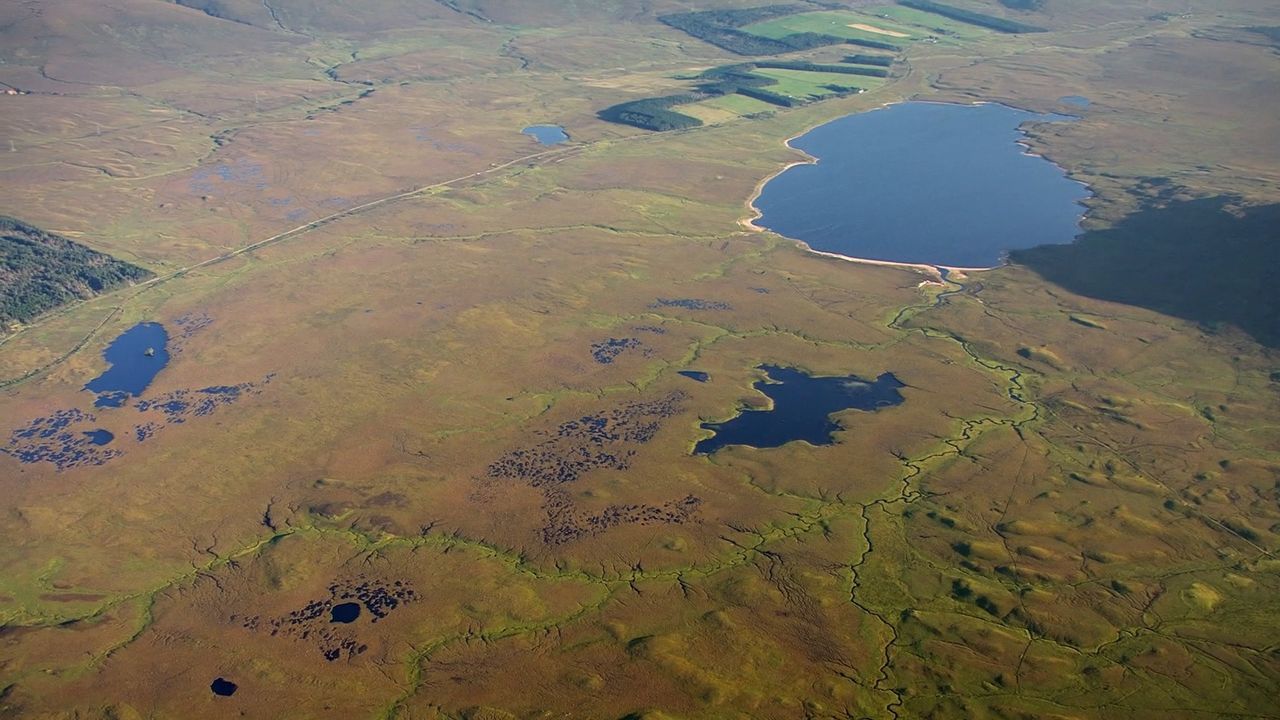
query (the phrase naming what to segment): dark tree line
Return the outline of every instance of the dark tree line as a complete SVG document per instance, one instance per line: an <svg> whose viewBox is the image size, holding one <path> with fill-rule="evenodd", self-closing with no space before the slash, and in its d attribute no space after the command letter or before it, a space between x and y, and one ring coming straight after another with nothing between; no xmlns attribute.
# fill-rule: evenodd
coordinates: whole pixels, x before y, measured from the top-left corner
<svg viewBox="0 0 1280 720"><path fill-rule="evenodd" d="M797 61L762 61L754 64L758 67L763 68L784 69L875 77L886 77L890 74L887 69L880 67L861 67L853 65L825 64Z"/></svg>
<svg viewBox="0 0 1280 720"><path fill-rule="evenodd" d="M1014 34L1025 33L1046 32L1045 28L1031 25L972 11L928 0L898 0L898 4L911 8L932 13L955 20L983 27L1001 32Z"/></svg>
<svg viewBox="0 0 1280 720"><path fill-rule="evenodd" d="M702 120L671 110L673 106L697 101L706 96L700 94L682 94L625 102L604 109L597 113L600 118L607 121L629 125L649 130L660 131L684 129L702 125Z"/></svg>
<svg viewBox="0 0 1280 720"><path fill-rule="evenodd" d="M697 86L697 91L710 95L724 95L735 94L742 88L757 88L777 84L774 79L752 73L757 65L750 63L744 63L713 68L701 74L698 79L711 82L703 82Z"/></svg>
<svg viewBox="0 0 1280 720"><path fill-rule="evenodd" d="M846 63L868 65L884 67L890 67L894 61L894 57L883 55L856 54L843 57L842 62Z"/></svg>
<svg viewBox="0 0 1280 720"><path fill-rule="evenodd" d="M30 321L48 311L73 301L87 298L123 285L152 277L152 272L116 259L60 236L43 231L12 218L0 216L0 328Z"/></svg>
<svg viewBox="0 0 1280 720"><path fill-rule="evenodd" d="M764 102L784 107L795 107L804 103L795 98L759 88L748 88L744 87L737 90L737 94L763 101Z"/></svg>
<svg viewBox="0 0 1280 720"><path fill-rule="evenodd" d="M777 39L760 36L738 29L751 24L809 11L814 8L804 5L786 4L743 9L729 9L680 13L658 16L661 22L723 49L741 55L773 55L841 44L849 44L876 49L899 50L898 46L889 43L870 40L850 39L818 33L796 33Z"/></svg>
<svg viewBox="0 0 1280 720"><path fill-rule="evenodd" d="M1002 5L1011 9L1023 11L1034 11L1039 10L1045 5L1045 0L999 0Z"/></svg>

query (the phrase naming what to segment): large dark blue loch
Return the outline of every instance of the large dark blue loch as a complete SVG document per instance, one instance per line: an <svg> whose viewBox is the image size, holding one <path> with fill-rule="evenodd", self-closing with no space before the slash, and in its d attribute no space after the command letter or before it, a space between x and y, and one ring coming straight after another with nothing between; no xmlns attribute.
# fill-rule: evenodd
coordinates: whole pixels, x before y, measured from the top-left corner
<svg viewBox="0 0 1280 720"><path fill-rule="evenodd" d="M756 224L807 244L814 250L858 258L965 268L998 266L1007 250L1072 242L1078 233L1088 189L1049 161L1026 152L1019 127L1031 121L1070 121L1068 116L1038 114L996 104L961 105L925 102L907 102L838 119L810 131L789 144L818 159L816 163L793 166L767 182L754 204L761 215Z"/></svg>
<svg viewBox="0 0 1280 720"><path fill-rule="evenodd" d="M729 445L747 445L758 448L774 448L799 439L814 445L827 445L833 442L832 434L843 427L829 417L834 413L849 409L873 411L902 403L904 399L898 389L905 386L892 374L884 373L872 382L854 376L818 377L795 368L761 365L769 381L758 381L753 386L772 400L772 407L767 410L747 410L731 420L720 423L702 423L701 428L714 431L715 435L696 443L694 454L709 454Z"/></svg>
<svg viewBox="0 0 1280 720"><path fill-rule="evenodd" d="M138 324L127 330L115 339L104 351L104 358L111 365L106 371L86 384L85 389L97 394L96 407L121 407L130 396L138 396L147 388L155 377L169 363L168 342L168 333L162 324L151 322Z"/></svg>

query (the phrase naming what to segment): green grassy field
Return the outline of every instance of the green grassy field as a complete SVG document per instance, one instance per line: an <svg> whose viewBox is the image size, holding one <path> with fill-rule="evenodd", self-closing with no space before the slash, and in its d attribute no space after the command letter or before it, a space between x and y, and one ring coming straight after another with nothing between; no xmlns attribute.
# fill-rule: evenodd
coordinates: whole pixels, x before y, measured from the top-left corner
<svg viewBox="0 0 1280 720"><path fill-rule="evenodd" d="M824 11L797 14L746 26L743 31L775 39L798 33L816 33L845 38L873 40L895 44L901 44L919 38L920 29L880 19L866 13L847 11ZM866 31L851 27L856 24L864 24L899 35Z"/></svg>
<svg viewBox="0 0 1280 720"><path fill-rule="evenodd" d="M708 123L717 123L755 114L775 111L777 106L752 98L736 94L716 97L691 104L677 106L676 111L692 115Z"/></svg>
<svg viewBox="0 0 1280 720"><path fill-rule="evenodd" d="M816 99L831 95L835 92L831 87L872 89L882 86L886 80L880 78L799 70L765 68L754 71L758 74L777 80L777 84L769 86L765 89L799 99Z"/></svg>
<svg viewBox="0 0 1280 720"><path fill-rule="evenodd" d="M858 11L826 11L796 14L746 26L743 30L750 33L776 39L797 33L816 33L845 38L886 42L898 45L905 45L930 37L940 40L972 40L991 34L988 30L930 13L895 5L869 7ZM856 28L855 25L868 26L885 32Z"/></svg>
<svg viewBox="0 0 1280 720"><path fill-rule="evenodd" d="M741 116L750 115L774 110L774 106L755 99L739 95L728 95L704 101L704 104L727 110Z"/></svg>
<svg viewBox="0 0 1280 720"><path fill-rule="evenodd" d="M912 28L912 32L917 35L924 33L937 37L964 40L977 39L991 34L990 30L948 18L935 14L897 5L889 5L865 9L864 14L872 19L868 21L873 24L878 21L896 24L906 28Z"/></svg>

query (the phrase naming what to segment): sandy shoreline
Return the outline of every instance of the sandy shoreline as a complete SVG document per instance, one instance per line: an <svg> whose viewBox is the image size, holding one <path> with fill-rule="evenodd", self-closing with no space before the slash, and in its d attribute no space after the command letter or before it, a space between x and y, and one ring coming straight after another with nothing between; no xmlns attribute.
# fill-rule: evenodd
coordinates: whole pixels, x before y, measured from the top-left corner
<svg viewBox="0 0 1280 720"><path fill-rule="evenodd" d="M772 232L757 224L763 213L755 204L768 183L798 165L817 165L821 159L793 146L792 142L814 130L841 118L836 118L818 123L786 139L783 144L790 150L804 155L804 159L791 162L758 182L752 194L745 204L750 213L749 217L739 219L739 225L750 232ZM775 233L795 243L808 253L856 263L916 270L936 278L939 283L943 282L941 270L963 274L992 270L1005 265L1007 261L991 267L962 267L860 258L827 251L816 250L805 241ZM1088 184L1072 177L1068 170L1044 155L1033 152L1028 142L1024 139L1014 141L1022 147L1022 155L1040 158L1060 169L1067 178L1085 187L1092 197L1092 190ZM876 111L907 102L931 102L941 104L976 106L1001 103L990 101L977 101L966 103L903 99L884 103L859 113L851 113L842 117ZM1025 135L1019 123L1019 132ZM1085 218L1086 212L1081 214L1081 219Z"/></svg>
<svg viewBox="0 0 1280 720"><path fill-rule="evenodd" d="M965 267L896 261L892 261L853 257L831 252L816 250L802 241L794 240L806 251L813 254L849 262L856 263L917 270L942 280L942 271L963 275L995 269L1001 266L985 267Z"/></svg>

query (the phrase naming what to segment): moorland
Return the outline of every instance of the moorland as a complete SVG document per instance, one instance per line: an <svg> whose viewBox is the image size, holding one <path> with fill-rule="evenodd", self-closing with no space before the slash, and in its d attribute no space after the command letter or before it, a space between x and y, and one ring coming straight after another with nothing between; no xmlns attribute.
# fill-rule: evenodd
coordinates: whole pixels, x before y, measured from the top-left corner
<svg viewBox="0 0 1280 720"><path fill-rule="evenodd" d="M106 256L149 273L24 318L0 339L0 715L27 718L406 718L1269 717L1280 684L1280 362L1275 353L1275 205L1280 202L1280 15L1264 0L822 2L760 12L752 1L256 0L41 0L0 5L0 129L1 211L44 237L74 240L81 262ZM1077 120L1024 125L1025 144L1092 190L1077 243L1023 251L999 268L963 273L829 258L746 224L762 182L804 157L785 142L833 119L906 99L998 103ZM896 378L901 403L831 413L828 442L694 449L735 417L769 409L767 367L819 378ZM167 363L113 408L84 387L116 366L103 352L132 328L161 326L141 355ZM520 131L539 123L563 126L570 140L544 147ZM608 110L629 103L672 127L613 121ZM671 21L711 11L713 23Z"/></svg>

